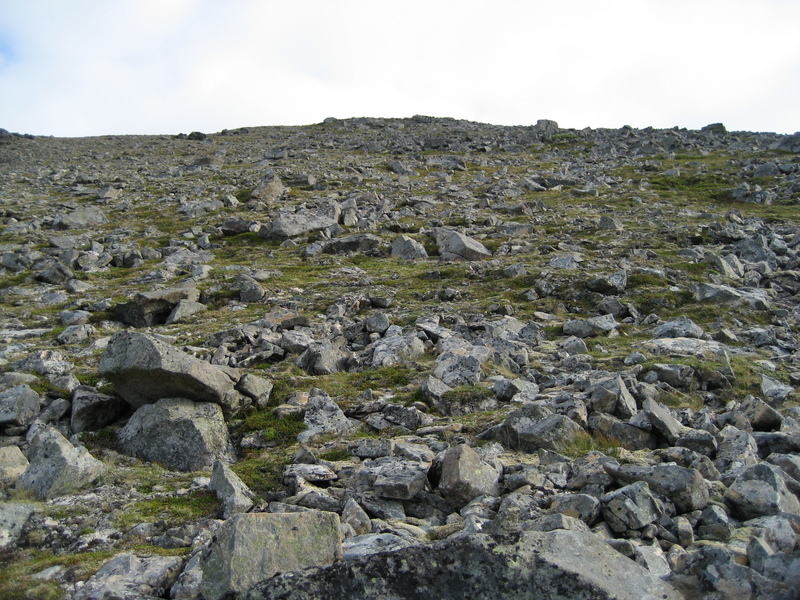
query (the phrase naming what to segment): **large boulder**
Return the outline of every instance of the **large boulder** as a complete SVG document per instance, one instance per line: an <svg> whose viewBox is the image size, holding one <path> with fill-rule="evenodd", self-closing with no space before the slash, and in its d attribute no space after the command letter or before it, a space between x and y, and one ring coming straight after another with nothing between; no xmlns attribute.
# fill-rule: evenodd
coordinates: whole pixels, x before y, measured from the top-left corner
<svg viewBox="0 0 800 600"><path fill-rule="evenodd" d="M392 241L390 249L391 256L404 260L419 260L428 258L428 254L425 248L421 243L406 235L401 235Z"/></svg>
<svg viewBox="0 0 800 600"><path fill-rule="evenodd" d="M342 436L354 430L357 425L350 421L339 407L325 391L313 387L309 394L304 420L306 429L298 435L298 441L304 443L320 435L331 434Z"/></svg>
<svg viewBox="0 0 800 600"><path fill-rule="evenodd" d="M206 362L197 359L166 343L144 334L124 331L114 334L100 360L99 370L101 375L114 384L116 392L130 404L137 408L163 398L174 397L186 398L199 402L210 402L229 407L229 394L234 388L234 383L224 372Z"/></svg>
<svg viewBox="0 0 800 600"><path fill-rule="evenodd" d="M106 466L100 461L96 459L82 446L75 447L60 433L54 428L45 426L38 430L32 438L27 457L29 461L28 467L18 480L16 486L21 489L31 491L37 499L44 500L78 491L96 482L106 471Z"/></svg>
<svg viewBox="0 0 800 600"><path fill-rule="evenodd" d="M599 537L587 532L557 530L548 532L525 531L516 538L496 538L483 534L456 536L421 551L417 546L342 562L328 567L309 569L301 573L285 573L262 582L241 596L242 600L307 600L318 598L329 600L351 600L355 598L391 598L395 600L461 600L465 598L491 598L495 600L508 600L526 598L585 598L595 600L640 600L644 599L681 600L681 595L676 590L643 567L614 550Z"/></svg>
<svg viewBox="0 0 800 600"><path fill-rule="evenodd" d="M724 495L724 500L731 508L734 515L744 520L781 513L792 513L800 516L800 500L788 489L784 473L777 467L768 463L760 463L746 468L737 478Z"/></svg>
<svg viewBox="0 0 800 600"><path fill-rule="evenodd" d="M139 408L119 432L118 439L123 452L144 460L158 463L168 468L185 472L211 468L216 460L231 461L230 443L221 408L216 404L204 402L196 403L186 398L163 398L153 404L148 404Z"/></svg>
<svg viewBox="0 0 800 600"><path fill-rule="evenodd" d="M217 531L214 540L201 559L202 579L200 589L204 600L221 600L230 594L243 593L256 584L279 573L297 571L308 567L332 564L341 558L342 554L339 532L339 517L335 513L319 511L292 513L260 513L236 515L227 520Z"/></svg>
<svg viewBox="0 0 800 600"><path fill-rule="evenodd" d="M33 422L39 414L40 404L40 396L32 389L27 385L21 384L0 392L0 425L9 425L26 426Z"/></svg>

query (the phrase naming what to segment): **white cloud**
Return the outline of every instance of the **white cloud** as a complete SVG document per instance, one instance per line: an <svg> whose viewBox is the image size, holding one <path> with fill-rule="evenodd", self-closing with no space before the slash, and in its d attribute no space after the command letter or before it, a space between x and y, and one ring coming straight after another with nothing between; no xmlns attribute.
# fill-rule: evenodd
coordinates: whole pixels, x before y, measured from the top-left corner
<svg viewBox="0 0 800 600"><path fill-rule="evenodd" d="M729 128L791 132L799 128L795 106L800 88L800 4L787 0L671 0L563 0L559 2L508 0L492 4L470 0L408 0L402 4L359 0L231 1L192 0L84 1L6 0L0 7L0 126L11 130L60 135L89 135L105 133L172 133L197 129L209 131L248 125L316 123L327 116L408 116L419 113L505 124L529 124L548 117L567 127L672 126L699 127L712 121L724 121Z"/></svg>

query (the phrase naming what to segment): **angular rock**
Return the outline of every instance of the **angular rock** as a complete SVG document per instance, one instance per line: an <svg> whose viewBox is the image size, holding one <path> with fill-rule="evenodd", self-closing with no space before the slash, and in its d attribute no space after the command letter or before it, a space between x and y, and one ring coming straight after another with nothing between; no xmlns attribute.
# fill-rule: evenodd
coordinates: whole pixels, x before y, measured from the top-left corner
<svg viewBox="0 0 800 600"><path fill-rule="evenodd" d="M419 338L414 335L397 335L384 338L378 341L373 349L372 364L373 368L377 368L395 366L405 361L412 361L425 354L424 344Z"/></svg>
<svg viewBox="0 0 800 600"><path fill-rule="evenodd" d="M45 426L38 430L32 438L27 457L30 464L17 481L17 488L31 491L37 499L44 500L76 492L96 482L107 470L106 466L94 457L82 446L74 446L54 428Z"/></svg>
<svg viewBox="0 0 800 600"><path fill-rule="evenodd" d="M214 463L209 489L214 491L223 504L223 518L227 519L235 514L247 512L253 506L254 494L234 472L225 464L217 459Z"/></svg>
<svg viewBox="0 0 800 600"><path fill-rule="evenodd" d="M650 489L666 497L673 502L678 513L685 513L705 508L709 500L709 492L702 476L697 470L673 465L661 465L650 467L631 465L623 465L619 466L605 465L606 471L619 482L626 484L638 481L643 481L647 483Z"/></svg>
<svg viewBox="0 0 800 600"><path fill-rule="evenodd" d="M193 302L197 302L199 298L199 291L193 287L179 287L135 294L128 302L118 304L114 309L115 318L124 324L139 328L164 324L180 301L185 300Z"/></svg>
<svg viewBox="0 0 800 600"><path fill-rule="evenodd" d="M29 462L18 446L6 446L0 448L0 486L6 486L10 487L14 486L19 478L29 465Z"/></svg>
<svg viewBox="0 0 800 600"><path fill-rule="evenodd" d="M428 258L428 254L424 246L419 242L406 235L401 235L393 240L390 249L391 256L404 260L422 260Z"/></svg>
<svg viewBox="0 0 800 600"><path fill-rule="evenodd" d="M460 260L469 261L478 261L492 256L491 252L482 244L476 240L456 231L442 231L437 236L437 242L439 249L441 261L456 261Z"/></svg>
<svg viewBox="0 0 800 600"><path fill-rule="evenodd" d="M735 480L723 497L735 515L742 520L746 520L785 512L800 515L800 501L787 487L783 473L773 465L766 463L760 463L746 468Z"/></svg>
<svg viewBox="0 0 800 600"><path fill-rule="evenodd" d="M640 529L647 525L656 521L663 513L663 508L660 502L652 495L646 482L638 481L634 483L604 495L602 499L602 515L613 531L620 533L630 529Z"/></svg>
<svg viewBox="0 0 800 600"><path fill-rule="evenodd" d="M347 418L343 412L327 393L314 387L310 392L304 419L306 430L300 433L297 438L300 443L305 443L317 436L328 434L334 434L338 436L342 436L353 430L356 426Z"/></svg>
<svg viewBox="0 0 800 600"><path fill-rule="evenodd" d="M26 426L31 424L39 414L41 400L39 395L27 385L23 384L9 388L0 392L0 425L7 425Z"/></svg>
<svg viewBox="0 0 800 600"><path fill-rule="evenodd" d="M666 322L653 328L652 333L654 338L701 338L704 334L704 330L692 320L684 316L682 316Z"/></svg>
<svg viewBox="0 0 800 600"><path fill-rule="evenodd" d="M309 567L332 564L341 558L342 552L339 534L339 516L333 513L317 511L294 513L260 513L235 515L229 519L217 530L215 539L201 559L202 578L201 589L202 597L206 600L221 600L231 594L242 594L256 584L277 574L298 571Z"/></svg>
<svg viewBox="0 0 800 600"><path fill-rule="evenodd" d="M227 429L220 405L206 402L197 402L184 398L163 398L154 403L141 406L118 433L118 441L123 452L144 460L161 464L167 468L185 472L211 468L217 459L231 462L231 455Z"/></svg>
<svg viewBox="0 0 800 600"><path fill-rule="evenodd" d="M503 540L483 534L459 536L441 542L421 553L417 546L373 555L357 560L350 560L325 568L311 569L300 574L283 574L260 583L243 596L242 600L309 600L313 598L325 598L329 600L350 600L354 598L391 598L395 600L461 600L465 598L490 598L498 600L510 600L518 598L590 598L594 600L641 600L646 597L668 600L681 600L682 596L672 587L633 561L621 555L592 533L561 530L546 532L524 531L517 540Z"/></svg>
<svg viewBox="0 0 800 600"><path fill-rule="evenodd" d="M625 291L627 284L627 274L625 270L620 270L608 276L603 276L593 279L586 283L587 290L607 295L622 295Z"/></svg>
<svg viewBox="0 0 800 600"><path fill-rule="evenodd" d="M680 438L685 428L676 420L665 406L654 400L648 398L643 401L642 407L645 413L652 424L672 445Z"/></svg>
<svg viewBox="0 0 800 600"><path fill-rule="evenodd" d="M558 451L577 437L585 434L582 427L564 415L556 414L542 415L540 407L531 408L524 407L516 411L512 412L499 428L498 434L501 442L509 448L529 452L534 452L540 448Z"/></svg>
<svg viewBox="0 0 800 600"><path fill-rule="evenodd" d="M177 579L185 561L180 557L157 556L139 557L130 553L123 553L116 556L104 564L73 596L74 600L92 600L116 598L125 600L132 599L161 597Z"/></svg>
<svg viewBox="0 0 800 600"><path fill-rule="evenodd" d="M36 508L31 504L0 502L0 549L4 549L15 544L21 535L24 527L31 515Z"/></svg>
<svg viewBox="0 0 800 600"><path fill-rule="evenodd" d="M122 331L114 334L101 358L99 368L100 374L114 384L116 392L136 408L163 398L176 397L186 398L200 402L211 402L230 407L230 401L227 395L235 386L224 372L208 363L197 359L168 344L147 335Z"/></svg>
<svg viewBox="0 0 800 600"><path fill-rule="evenodd" d="M470 447L462 444L450 449L445 453L442 463L442 472L438 490L445 499L456 508L461 508L477 497L486 495L495 496L499 493L499 483L501 474L492 466L482 461L479 455Z"/></svg>
<svg viewBox="0 0 800 600"><path fill-rule="evenodd" d="M619 327L613 315L607 314L599 316L583 319L569 320L564 323L563 328L564 335L573 335L580 338L586 338L606 334Z"/></svg>
<svg viewBox="0 0 800 600"><path fill-rule="evenodd" d="M387 457L375 461L381 463L372 487L376 494L383 498L402 500L409 500L414 497L426 487L429 464L401 458Z"/></svg>

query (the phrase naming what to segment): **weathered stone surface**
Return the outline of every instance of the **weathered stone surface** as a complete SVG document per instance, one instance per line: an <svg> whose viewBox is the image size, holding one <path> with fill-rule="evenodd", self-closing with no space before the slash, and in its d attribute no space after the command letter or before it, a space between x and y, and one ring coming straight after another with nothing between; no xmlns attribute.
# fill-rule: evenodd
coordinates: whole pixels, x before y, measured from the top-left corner
<svg viewBox="0 0 800 600"><path fill-rule="evenodd" d="M18 446L11 445L11 446L0 447L0 486L6 486L10 487L16 484L16 482L29 465L29 462Z"/></svg>
<svg viewBox="0 0 800 600"><path fill-rule="evenodd" d="M573 335L580 338L586 338L606 334L619 327L613 315L608 314L586 319L576 319L566 321L563 326L563 333L566 335Z"/></svg>
<svg viewBox="0 0 800 600"><path fill-rule="evenodd" d="M685 513L705 508L709 500L709 493L702 476L697 470L673 465L660 465L652 467L629 465L623 465L618 467L611 465L605 465L606 471L619 482L627 484L637 481L643 481L647 483L650 489L670 499L674 503L678 513Z"/></svg>
<svg viewBox="0 0 800 600"><path fill-rule="evenodd" d="M204 402L196 402L183 398L163 398L154 403L141 406L118 433L120 448L127 454L180 471L190 471L211 468L217 459L231 462L230 444L221 408L215 404Z"/></svg>
<svg viewBox="0 0 800 600"><path fill-rule="evenodd" d="M218 460L214 462L209 489L214 491L223 504L223 518L227 519L235 514L247 512L253 506L254 494L230 468L223 461Z"/></svg>
<svg viewBox="0 0 800 600"><path fill-rule="evenodd" d="M425 248L421 243L406 235L401 235L393 240L391 244L390 251L391 256L404 260L420 260L428 258L428 254Z"/></svg>
<svg viewBox="0 0 800 600"><path fill-rule="evenodd" d="M155 556L147 557L140 557L130 553L124 553L116 556L104 564L74 595L74 600L95 600L114 599L130 600L142 598L152 598L162 596L176 580L185 561L180 557Z"/></svg>
<svg viewBox="0 0 800 600"><path fill-rule="evenodd" d="M315 388L310 391L304 419L306 429L298 435L298 442L304 443L320 435L329 434L344 435L354 429L355 425L347 418L343 412L327 393L322 390Z"/></svg>
<svg viewBox="0 0 800 600"><path fill-rule="evenodd" d="M44 500L67 494L76 492L96 482L107 470L106 466L94 457L82 446L74 446L55 429L46 426L39 429L33 436L27 456L30 464L17 481L17 488L31 491L37 499Z"/></svg>
<svg viewBox="0 0 800 600"><path fill-rule="evenodd" d="M414 547L343 562L326 568L311 569L301 574L284 574L259 584L243 596L243 600L307 600L324 597L333 600L360 598L391 598L399 600L460 600L464 598L490 598L501 600L520 598L591 598L595 600L641 600L645 598L658 598L662 600L679 600L683 597L670 586L633 561L621 555L591 533L558 530L549 532L523 532L517 542L504 542L483 534L457 537L437 544L423 553Z"/></svg>
<svg viewBox="0 0 800 600"><path fill-rule="evenodd" d="M558 451L565 444L585 433L582 427L564 415L556 414L546 414L550 411L542 411L542 407L534 406L526 406L511 413L499 428L498 434L499 440L510 448L528 452L534 452L541 448Z"/></svg>
<svg viewBox="0 0 800 600"><path fill-rule="evenodd" d="M648 418L657 431L660 433L672 444L682 435L684 428L671 414L668 409L657 401L648 398L643 401L642 407Z"/></svg>
<svg viewBox="0 0 800 600"><path fill-rule="evenodd" d="M638 481L607 494L602 499L602 514L613 531L618 532L623 532L630 529L639 529L657 520L663 513L663 508L658 500L653 497L646 482Z"/></svg>
<svg viewBox="0 0 800 600"><path fill-rule="evenodd" d="M766 463L761 463L747 467L736 479L724 495L724 499L731 508L735 515L744 520L785 512L800 515L800 501L787 487L786 482L781 472L773 465Z"/></svg>
<svg viewBox="0 0 800 600"><path fill-rule="evenodd" d="M99 373L113 383L116 391L129 403L136 408L163 398L174 397L186 398L200 402L211 402L227 406L226 394L234 388L234 384L226 374L212 365L194 358L174 347L147 335L122 331L113 336L100 360Z"/></svg>
<svg viewBox="0 0 800 600"><path fill-rule="evenodd" d="M26 523L35 509L34 505L30 504L5 502L0 502L0 550L13 545L20 537Z"/></svg>
<svg viewBox="0 0 800 600"><path fill-rule="evenodd" d="M165 323L180 301L198 302L199 292L195 287L178 287L135 294L128 302L118 304L114 310L115 317L124 324L139 328L152 326Z"/></svg>
<svg viewBox="0 0 800 600"><path fill-rule="evenodd" d="M405 361L412 361L418 358L424 354L425 350L423 343L419 338L413 335L397 335L384 338L377 342L373 350L372 363L373 368L388 367L395 366Z"/></svg>
<svg viewBox="0 0 800 600"><path fill-rule="evenodd" d="M440 258L445 261L478 261L488 258L492 256L491 252L482 244L476 240L468 236L456 231L443 231L437 234L437 243L439 247Z"/></svg>
<svg viewBox="0 0 800 600"><path fill-rule="evenodd" d="M427 474L430 465L412 460L394 457L378 458L376 463L380 463L372 487L377 495L384 498L402 500L409 500L413 498L424 489L427 483Z"/></svg>
<svg viewBox="0 0 800 600"><path fill-rule="evenodd" d="M27 385L23 384L15 386L0 392L0 425L30 425L39 414L41 400L38 394Z"/></svg>
<svg viewBox="0 0 800 600"><path fill-rule="evenodd" d="M260 513L236 515L227 520L217 531L215 539L201 559L202 577L201 592L204 600L221 600L231 593L238 594L243 593L256 584L277 574L295 571L309 567L330 564L340 559L342 552L339 536L339 518L335 513L316 511L295 513Z"/></svg>
<svg viewBox="0 0 800 600"><path fill-rule="evenodd" d="M466 445L462 444L450 449L446 452L442 461L442 472L438 490L446 500L456 508L461 508L478 496L487 495L498 495L501 473L494 467L484 462L474 450Z"/></svg>

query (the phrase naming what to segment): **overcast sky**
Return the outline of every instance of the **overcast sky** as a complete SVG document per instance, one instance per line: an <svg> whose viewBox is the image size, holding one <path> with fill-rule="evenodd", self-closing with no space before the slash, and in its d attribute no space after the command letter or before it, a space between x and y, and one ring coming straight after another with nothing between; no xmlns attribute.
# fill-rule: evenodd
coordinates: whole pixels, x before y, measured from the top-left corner
<svg viewBox="0 0 800 600"><path fill-rule="evenodd" d="M307 124L329 117L406 117L421 114L508 125L529 125L544 117L570 128L635 126L698 128L720 120L731 130L791 132L800 130L800 1L796 0L409 0L398 2L373 0L0 0L0 127L16 132L62 136L147 133L211 132L245 126Z"/></svg>

